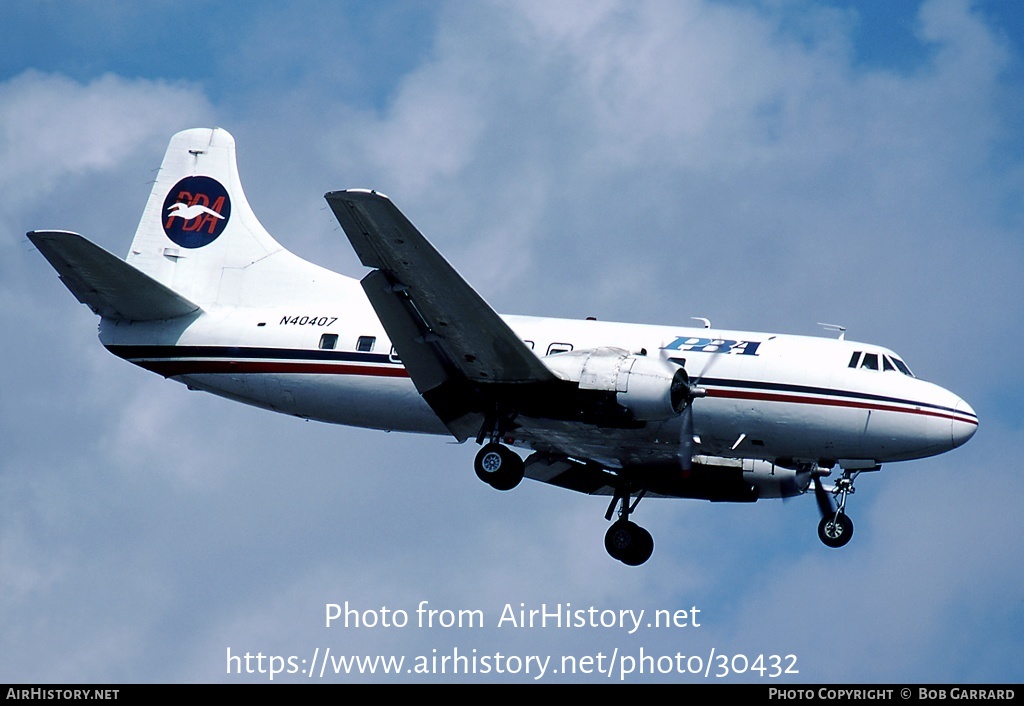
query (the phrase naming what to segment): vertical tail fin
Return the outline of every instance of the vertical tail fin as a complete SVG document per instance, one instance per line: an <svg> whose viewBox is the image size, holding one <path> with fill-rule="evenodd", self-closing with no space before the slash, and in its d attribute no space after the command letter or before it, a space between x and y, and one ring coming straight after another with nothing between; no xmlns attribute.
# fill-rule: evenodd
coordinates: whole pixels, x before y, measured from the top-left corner
<svg viewBox="0 0 1024 706"><path fill-rule="evenodd" d="M227 131L216 128L184 130L172 137L127 257L129 263L185 297L202 305L215 302L229 303L240 294L233 285L241 280L237 275L252 265L278 252L286 252L262 226L246 200L238 175L234 139Z"/></svg>

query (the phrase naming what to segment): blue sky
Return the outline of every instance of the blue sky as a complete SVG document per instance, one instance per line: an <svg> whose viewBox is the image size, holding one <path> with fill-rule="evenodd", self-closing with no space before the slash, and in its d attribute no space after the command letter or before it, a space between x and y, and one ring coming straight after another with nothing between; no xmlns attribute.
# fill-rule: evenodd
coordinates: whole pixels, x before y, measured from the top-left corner
<svg viewBox="0 0 1024 706"><path fill-rule="evenodd" d="M1024 173L1024 14L1017 3L934 0L922 3L652 2L582 2L201 3L6 3L0 37L0 309L4 370L0 382L0 682L260 682L266 675L227 675L225 651L306 656L318 648L349 654L425 655L453 649L555 656L605 653L797 655L795 682L1020 682L1024 603L1020 516L1013 508L1024 487L1013 459L1024 440L1021 285ZM321 197L328 190L367 186L387 192L492 305L501 312L681 324L703 315L720 327L822 335L819 320L844 324L850 338L893 347L918 374L962 395L980 415L981 429L967 446L939 458L893 465L859 482L851 503L858 534L842 552L825 549L815 537L816 511L811 498L733 506L689 501L644 501L640 518L657 542L651 562L635 570L608 559L601 544L606 502L529 482L507 495L483 487L470 471L474 449L435 439L304 423L194 392L116 360L96 342L94 317L70 296L23 234L30 229L61 228L81 232L115 253L125 253L170 135L183 128L215 125L233 132L248 200L271 234L301 256L355 277L364 273ZM325 603L412 610L424 599L437 608L482 610L493 622L505 604L594 606L603 609L701 609L702 627L666 631L324 628ZM330 681L445 681L407 675L331 677ZM694 676L632 675L626 681L704 681ZM494 673L467 681L526 682L532 676ZM727 680L772 682L747 673Z"/></svg>

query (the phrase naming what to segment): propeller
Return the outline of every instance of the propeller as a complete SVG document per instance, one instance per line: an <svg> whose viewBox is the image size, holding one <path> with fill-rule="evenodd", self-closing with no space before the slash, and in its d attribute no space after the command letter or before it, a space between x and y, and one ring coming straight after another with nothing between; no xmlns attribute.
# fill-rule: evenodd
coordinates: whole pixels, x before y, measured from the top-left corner
<svg viewBox="0 0 1024 706"><path fill-rule="evenodd" d="M695 439L695 433L693 416L693 403L695 399L706 396L707 391L698 384L708 371L714 358L712 358L705 366L698 378L691 382L687 381L686 400L685 405L680 414L681 421L680 426L679 461L683 471L691 471Z"/></svg>
<svg viewBox="0 0 1024 706"><path fill-rule="evenodd" d="M680 465L684 471L689 472L692 467L692 463L694 440L694 431L692 407L693 398L689 398L681 414L681 425L679 449L679 457Z"/></svg>

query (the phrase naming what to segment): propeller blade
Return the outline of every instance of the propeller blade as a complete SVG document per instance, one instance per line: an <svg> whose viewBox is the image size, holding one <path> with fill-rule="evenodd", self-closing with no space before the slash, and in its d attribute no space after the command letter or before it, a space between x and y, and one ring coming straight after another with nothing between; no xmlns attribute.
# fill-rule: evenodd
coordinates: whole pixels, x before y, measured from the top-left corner
<svg viewBox="0 0 1024 706"><path fill-rule="evenodd" d="M815 499L816 499L820 513L823 518L830 517L835 515L836 509L828 493L824 488L818 475L813 477Z"/></svg>
<svg viewBox="0 0 1024 706"><path fill-rule="evenodd" d="M679 454L680 465L684 471L690 471L692 467L692 461L694 442L694 436L693 413L692 406L693 400L689 399L681 414Z"/></svg>

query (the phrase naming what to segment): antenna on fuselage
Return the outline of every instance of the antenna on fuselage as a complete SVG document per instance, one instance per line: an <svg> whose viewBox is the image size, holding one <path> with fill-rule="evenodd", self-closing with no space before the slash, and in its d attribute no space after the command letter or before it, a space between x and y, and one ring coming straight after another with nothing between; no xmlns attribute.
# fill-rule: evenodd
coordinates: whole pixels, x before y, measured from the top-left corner
<svg viewBox="0 0 1024 706"><path fill-rule="evenodd" d="M846 327L837 324L833 324L818 322L818 325L830 331L838 331L839 333L838 340L844 340L845 338Z"/></svg>
<svg viewBox="0 0 1024 706"><path fill-rule="evenodd" d="M707 329L711 329L711 323L709 319L704 317L689 317L693 320L702 322L703 328Z"/></svg>

